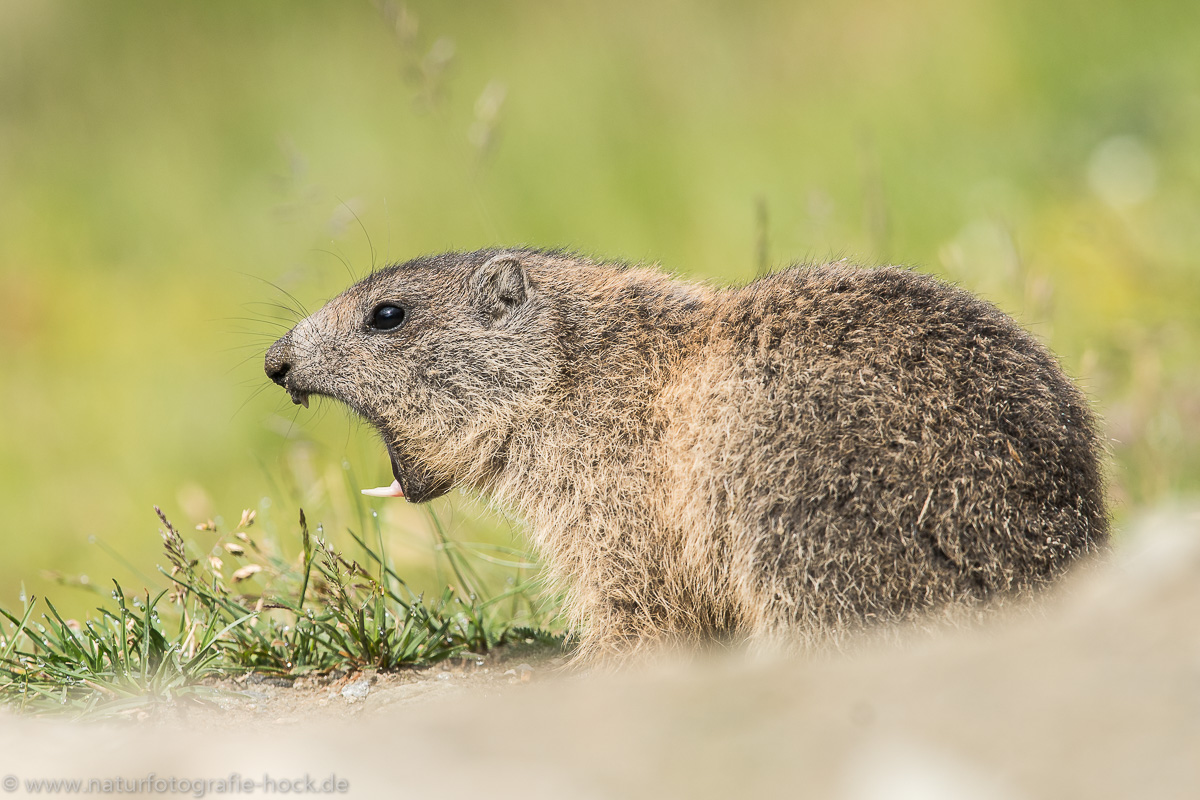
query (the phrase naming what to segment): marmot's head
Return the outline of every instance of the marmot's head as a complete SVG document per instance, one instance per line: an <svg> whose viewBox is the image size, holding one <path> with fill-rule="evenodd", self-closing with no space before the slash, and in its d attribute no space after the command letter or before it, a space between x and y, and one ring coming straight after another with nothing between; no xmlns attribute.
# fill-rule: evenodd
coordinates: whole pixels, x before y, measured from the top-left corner
<svg viewBox="0 0 1200 800"><path fill-rule="evenodd" d="M529 277L520 253L488 251L420 259L372 274L299 323L267 351L265 362L266 375L288 391L295 403L306 405L311 394L340 400L372 423L379 431L388 450L396 483L380 494L402 495L416 503L445 494L456 482L483 480L494 465L515 422L541 405L545 391L554 382L557 358L545 303L538 303L538 286Z"/></svg>

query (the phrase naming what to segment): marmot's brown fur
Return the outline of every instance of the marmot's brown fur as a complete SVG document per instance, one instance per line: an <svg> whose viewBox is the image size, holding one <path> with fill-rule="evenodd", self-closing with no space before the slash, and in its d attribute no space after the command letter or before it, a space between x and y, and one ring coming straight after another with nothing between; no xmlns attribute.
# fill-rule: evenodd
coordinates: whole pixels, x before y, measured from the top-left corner
<svg viewBox="0 0 1200 800"><path fill-rule="evenodd" d="M1047 350L995 307L925 275L898 268L863 269L841 263L792 268L729 290L682 282L651 269L601 263L555 252L493 250L422 258L373 273L298 325L269 349L265 371L300 403L317 394L342 401L378 427L390 454L398 492L419 503L461 485L490 496L528 522L534 543L565 594L567 615L581 633L583 656L630 652L649 642L687 644L709 640L812 641L933 607L1028 591L1054 578L1076 558L1104 546L1108 529L1097 435L1087 403Z"/></svg>

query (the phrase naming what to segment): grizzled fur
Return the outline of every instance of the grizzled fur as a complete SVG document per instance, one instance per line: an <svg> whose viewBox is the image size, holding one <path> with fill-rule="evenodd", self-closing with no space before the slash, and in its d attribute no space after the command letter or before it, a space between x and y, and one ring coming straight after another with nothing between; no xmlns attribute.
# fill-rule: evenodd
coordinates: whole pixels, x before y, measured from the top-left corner
<svg viewBox="0 0 1200 800"><path fill-rule="evenodd" d="M922 610L1026 592L1055 578L1076 558L1101 548L1108 538L1099 445L1088 404L1045 348L996 308L933 278L898 268L862 269L841 263L789 269L738 288L720 289L678 281L655 270L595 262L557 253L514 249L425 257L372 274L299 324L267 352L266 371L300 403L313 393L342 401L379 428L406 498L418 503L460 486L488 495L527 521L537 548L566 596L568 616L581 631L583 656L628 653L650 642L688 644L714 639L807 642L836 637L869 623L905 619ZM367 320L380 303L402 306L406 321L393 331L371 330Z"/></svg>

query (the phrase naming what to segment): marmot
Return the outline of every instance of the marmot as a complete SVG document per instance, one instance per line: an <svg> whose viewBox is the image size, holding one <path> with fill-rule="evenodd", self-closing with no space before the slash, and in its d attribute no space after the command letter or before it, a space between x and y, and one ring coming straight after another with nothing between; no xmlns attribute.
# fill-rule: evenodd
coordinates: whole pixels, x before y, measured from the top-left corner
<svg viewBox="0 0 1200 800"><path fill-rule="evenodd" d="M265 372L300 404L317 394L343 402L378 428L389 455L396 482L376 492L422 503L460 485L490 497L525 521L551 576L564 591L567 616L581 635L580 657L628 654L650 643L694 644L707 641L826 641L870 623L908 619L921 610L1031 591L1058 576L1073 560L1104 547L1108 534L1099 439L1088 403L1045 347L994 306L928 276L899 267L861 268L844 263L793 267L731 289L684 282L650 268L599 262L559 252L519 249L433 255L376 271L294 327L266 353Z"/></svg>

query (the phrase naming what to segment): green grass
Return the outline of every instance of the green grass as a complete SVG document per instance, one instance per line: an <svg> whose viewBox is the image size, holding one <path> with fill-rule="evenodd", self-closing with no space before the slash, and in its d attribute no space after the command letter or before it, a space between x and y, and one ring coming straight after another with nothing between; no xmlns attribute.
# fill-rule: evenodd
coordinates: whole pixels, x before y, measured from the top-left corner
<svg viewBox="0 0 1200 800"><path fill-rule="evenodd" d="M301 549L295 558L283 558L281 542L256 536L256 512L247 509L229 531L207 520L187 539L159 508L165 563L159 567L164 588L130 594L114 579L109 601L83 622L65 618L49 599L29 597L20 610L0 610L0 702L24 711L59 712L90 717L138 712L164 704L210 699L215 679L251 672L295 677L341 669L393 670L456 658L477 658L514 639L561 645L562 637L549 631L551 616L536 599L529 579L493 582L472 563L478 558L515 575L532 566L515 551L483 552L448 538L440 518L429 512L439 559L453 578L433 599L414 591L395 570L383 550L354 531L346 531L365 556L363 563L346 557L329 542L310 531L303 510L293 531Z"/></svg>

